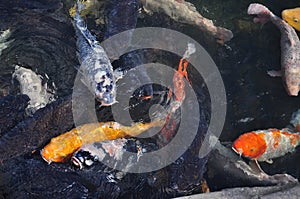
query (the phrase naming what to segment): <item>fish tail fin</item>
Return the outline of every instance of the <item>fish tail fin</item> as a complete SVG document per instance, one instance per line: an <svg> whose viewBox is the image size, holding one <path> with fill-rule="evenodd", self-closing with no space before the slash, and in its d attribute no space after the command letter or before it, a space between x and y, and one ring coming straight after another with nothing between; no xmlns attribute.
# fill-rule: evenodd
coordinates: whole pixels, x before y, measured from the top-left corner
<svg viewBox="0 0 300 199"><path fill-rule="evenodd" d="M70 9L70 13L71 17L73 13L74 17L74 25L76 30L78 30L81 35L86 39L90 46L94 46L94 45L99 42L97 41L95 35L94 37L88 29L87 30L87 25L83 19L80 14L81 12L86 6L81 0L77 0L76 5L75 3L74 8L72 8ZM71 10L72 9L72 12Z"/></svg>

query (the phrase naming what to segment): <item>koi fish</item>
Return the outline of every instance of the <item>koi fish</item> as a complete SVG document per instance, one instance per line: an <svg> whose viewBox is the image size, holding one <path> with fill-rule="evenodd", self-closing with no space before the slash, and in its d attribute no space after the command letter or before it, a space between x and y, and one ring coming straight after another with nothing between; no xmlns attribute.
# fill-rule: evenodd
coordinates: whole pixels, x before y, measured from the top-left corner
<svg viewBox="0 0 300 199"><path fill-rule="evenodd" d="M282 14L282 17L286 22L297 30L300 31L300 7L296 8L283 10L281 14Z"/></svg>
<svg viewBox="0 0 300 199"><path fill-rule="evenodd" d="M31 115L32 114L37 110L44 107L49 103L55 100L55 96L54 95L55 91L54 89L52 93L48 91L47 84L48 83L42 84L42 76L41 76L37 74L33 71L29 69L16 65L15 67L15 71L12 76L14 80L15 78L20 84L20 91L22 94L26 94L30 98L30 102L26 110L27 115ZM55 86L53 83L53 87L55 88ZM46 77L48 76L45 73Z"/></svg>
<svg viewBox="0 0 300 199"><path fill-rule="evenodd" d="M183 23L193 25L199 28L200 30L205 32L216 38L219 43L223 43L228 41L232 39L233 33L229 30L225 28L216 26L214 25L213 21L204 17L198 12L196 8L192 3L182 0L174 1L176 0L141 0L144 10L151 14L153 12L158 12L163 13L167 15L174 20Z"/></svg>
<svg viewBox="0 0 300 199"><path fill-rule="evenodd" d="M189 80L187 70L188 63L187 59L196 51L195 46L194 44L190 43L189 42L187 49L184 54L182 58L181 58L178 66L177 71L175 71L173 78L174 93L175 97L175 101L173 102L171 102L171 111L169 112L175 112L174 110L178 109L181 105L183 101L185 98L185 92L184 90L185 86L184 77L188 82ZM170 88L168 96L169 100L172 95L172 89Z"/></svg>
<svg viewBox="0 0 300 199"><path fill-rule="evenodd" d="M254 3L256 4L250 4L248 8L248 14L253 15L258 15L254 18L254 22L258 22L265 23L270 20L272 23L278 27L281 33L281 74L277 73L273 73L275 75L281 75L283 80L284 85L289 96L297 96L300 89L299 84L300 86L300 42L298 37L294 29L283 20L278 17L272 13L269 9L264 6L260 4ZM272 76L272 72L268 74Z"/></svg>
<svg viewBox="0 0 300 199"><path fill-rule="evenodd" d="M92 123L83 125L73 129L72 130L61 135L51 139L50 143L43 148L41 154L44 160L50 164L52 162L63 162L82 146L86 144L108 140L112 140L129 136L136 136L149 129L155 127L162 127L165 121L159 120L155 120L149 123L136 123L131 126L124 126L116 122L108 122Z"/></svg>
<svg viewBox="0 0 300 199"><path fill-rule="evenodd" d="M0 57L1 55L3 50L7 48L11 42L15 41L13 40L11 40L7 41L7 39L11 36L11 32L10 29L8 29L4 31L1 31L0 36Z"/></svg>
<svg viewBox="0 0 300 199"><path fill-rule="evenodd" d="M96 142L84 145L72 155L71 161L73 164L81 169L85 167L89 167L94 164L94 162L98 161L102 161L105 157L107 155L114 158L116 160L121 160L122 158L123 152L126 151L124 147L127 141L127 139L121 138L121 139L102 141L104 142Z"/></svg>
<svg viewBox="0 0 300 199"><path fill-rule="evenodd" d="M272 159L283 156L289 152L293 152L300 143L300 134L293 133L288 129L270 129L266 130L259 130L250 132L243 134L233 142L232 149L238 154L248 158L255 161L258 165L257 161L272 163Z"/></svg>
<svg viewBox="0 0 300 199"><path fill-rule="evenodd" d="M96 39L87 28L86 24L80 15L81 10L86 6L78 0L76 6L76 12L74 18L74 25L76 33L77 39L77 45L79 52L79 60L81 65L80 69L84 77L84 82L90 90L91 92L95 94L96 99L100 102L102 106L110 106L116 102L116 82L115 78L113 74L113 68L108 57L106 53L102 47Z"/></svg>
<svg viewBox="0 0 300 199"><path fill-rule="evenodd" d="M297 110L297 111L293 113L291 118L290 123L295 130L296 132L300 132L300 109Z"/></svg>

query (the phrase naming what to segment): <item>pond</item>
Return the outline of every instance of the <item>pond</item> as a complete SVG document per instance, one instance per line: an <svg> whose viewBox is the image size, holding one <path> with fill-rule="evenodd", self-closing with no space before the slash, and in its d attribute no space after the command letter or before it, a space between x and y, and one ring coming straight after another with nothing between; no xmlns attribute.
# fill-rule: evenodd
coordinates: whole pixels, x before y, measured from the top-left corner
<svg viewBox="0 0 300 199"><path fill-rule="evenodd" d="M190 195L205 192L207 185L211 192L234 187L248 187L278 184L267 180L261 183L242 176L227 178L231 171L220 162L226 155L216 155L218 150L225 150L238 160L248 163L248 159L241 158L231 151L231 143L243 133L263 129L276 128L281 129L289 125L292 114L300 108L298 97L288 95L280 77L270 77L267 72L271 70L281 70L280 30L270 22L263 25L254 23L253 16L247 15L247 8L252 3L260 3L266 6L276 15L280 17L283 10L300 6L300 3L293 1L245 1L231 0L225 1L187 0L139 0L113 1L90 0L84 1L86 6L81 16L87 24L87 30L91 32L104 48L112 63L113 69L125 76L116 83L116 104L109 106L103 106L97 101L88 97L90 93L78 77L81 59L78 35L71 16L74 1L68 0L24 0L0 2L0 53L0 155L0 197L5 198L38 198L42 197L71 198L166 198ZM169 90L176 92L176 86L173 81L173 74L186 50L188 43L194 43L197 51L185 60L190 61L187 67L188 81L185 81L186 96L180 110L176 110L166 126L156 135L147 137L127 138L123 149L132 152L124 162L115 165L122 166L112 168L103 162L96 162L90 167L79 169L68 160L61 163L46 164L39 152L49 143L52 138L71 130L76 126L97 120L102 122L113 121L129 126L134 122L149 123L155 113L162 117L164 111L158 108L153 114L152 105L159 104L166 109ZM29 69L34 73L41 76L43 87L52 97L47 106L28 114L26 107L30 98L20 94L22 86L13 76L16 65ZM260 164L263 171L270 175L287 173L296 179L300 179L300 153L298 148L294 152L273 160L272 164L264 162ZM209 155L199 156L199 152L209 134L219 135L219 142L226 147L217 149ZM145 154L165 147L180 134L180 124L184 135L176 143L178 148L166 150L148 160ZM125 172L134 168L132 161L137 161L145 159L145 164L137 168L142 170L131 173ZM129 73L141 65L151 63L155 64L141 69L139 73ZM139 28L134 32L127 32L118 38L117 34L133 28ZM137 45L129 50L121 45ZM85 112L90 104L95 112ZM127 118L123 114L127 111L131 118ZM114 141L109 141L105 144L114 145ZM197 11L205 18L198 18ZM216 27L226 28L218 32ZM140 148L146 151L140 156ZM183 140L191 138L189 144ZM108 160L111 153L107 152L106 156ZM160 166L154 167L156 160ZM230 30L234 36L230 38ZM236 179L246 179L240 182ZM194 125L197 130L193 133ZM74 112L76 105L78 110Z"/></svg>

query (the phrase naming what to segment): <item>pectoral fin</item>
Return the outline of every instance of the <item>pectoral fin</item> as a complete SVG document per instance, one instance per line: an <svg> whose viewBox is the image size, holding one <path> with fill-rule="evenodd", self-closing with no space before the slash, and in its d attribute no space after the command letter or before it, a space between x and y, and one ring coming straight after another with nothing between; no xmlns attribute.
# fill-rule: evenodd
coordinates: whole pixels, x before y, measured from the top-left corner
<svg viewBox="0 0 300 199"><path fill-rule="evenodd" d="M265 161L268 163L271 164L273 163L273 160L271 159Z"/></svg>
<svg viewBox="0 0 300 199"><path fill-rule="evenodd" d="M270 70L272 71L267 71L267 74L272 77L281 77L282 75L281 71L280 71Z"/></svg>
<svg viewBox="0 0 300 199"><path fill-rule="evenodd" d="M260 166L257 160L252 160L249 162L249 166L254 170L252 171L256 171L256 172L265 174L265 173Z"/></svg>

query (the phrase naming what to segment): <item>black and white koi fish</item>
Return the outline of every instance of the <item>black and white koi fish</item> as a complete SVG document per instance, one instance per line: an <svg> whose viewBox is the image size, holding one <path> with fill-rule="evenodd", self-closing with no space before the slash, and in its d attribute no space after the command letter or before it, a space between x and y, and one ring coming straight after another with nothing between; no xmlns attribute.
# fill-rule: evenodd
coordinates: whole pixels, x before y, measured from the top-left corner
<svg viewBox="0 0 300 199"><path fill-rule="evenodd" d="M76 33L77 39L77 45L79 52L79 60L81 64L80 69L84 77L84 81L90 91L94 93L96 98L101 104L103 106L110 106L116 102L116 81L113 74L113 68L108 57L106 53L99 43L96 39L87 28L86 24L80 15L80 11L86 6L78 0L76 8L76 13L74 17L74 25Z"/></svg>

